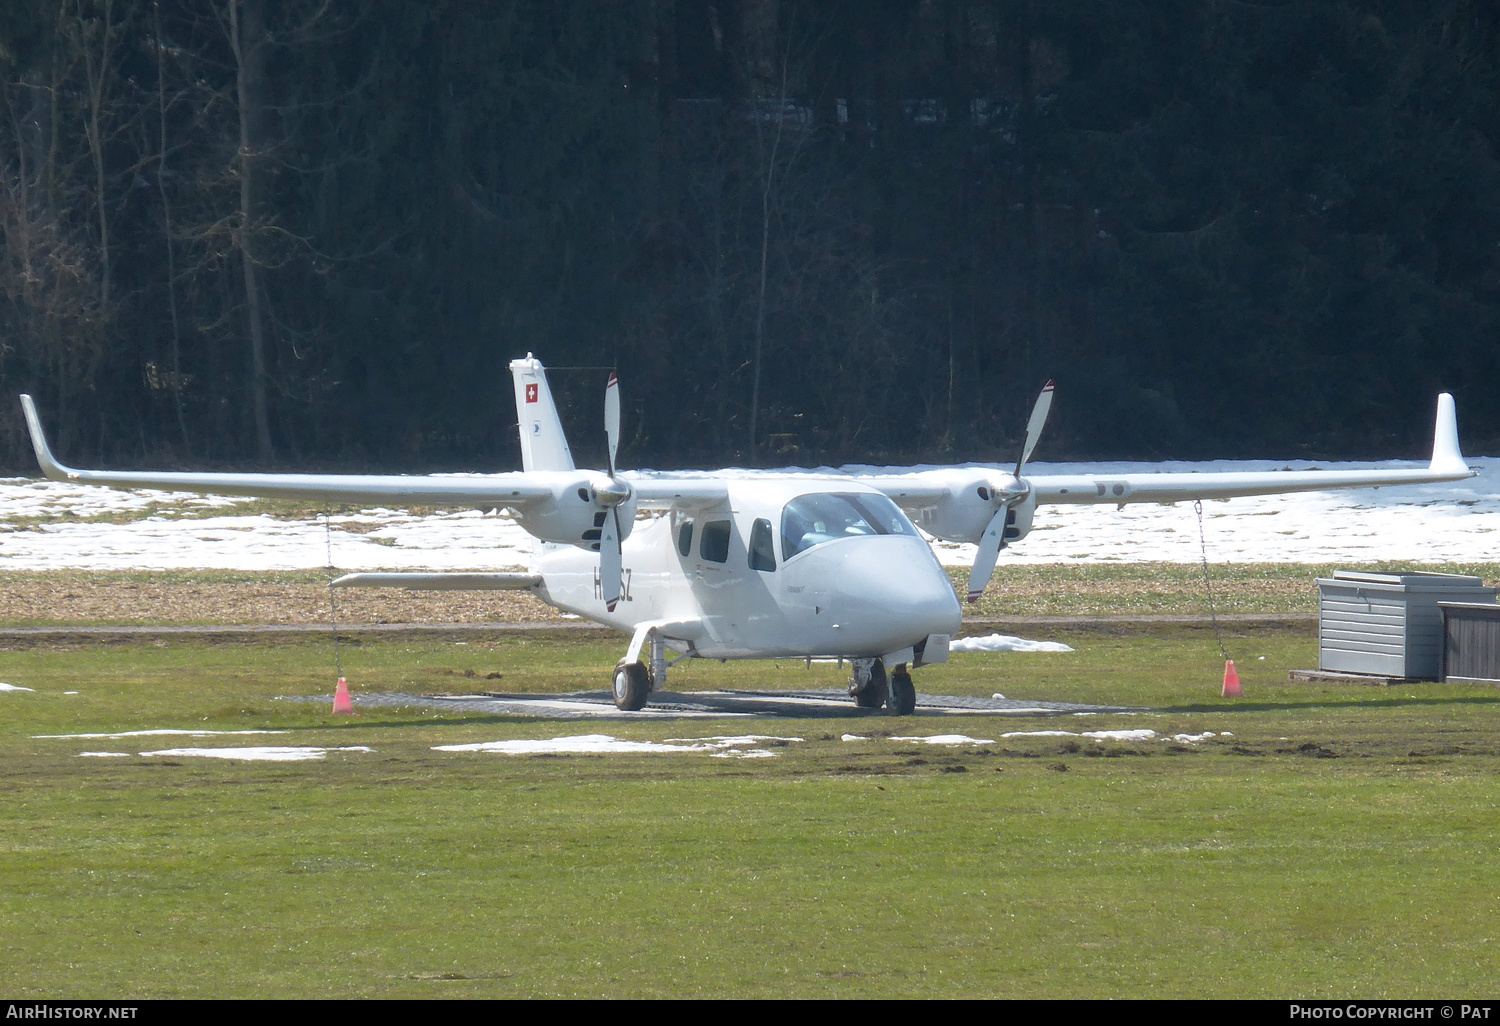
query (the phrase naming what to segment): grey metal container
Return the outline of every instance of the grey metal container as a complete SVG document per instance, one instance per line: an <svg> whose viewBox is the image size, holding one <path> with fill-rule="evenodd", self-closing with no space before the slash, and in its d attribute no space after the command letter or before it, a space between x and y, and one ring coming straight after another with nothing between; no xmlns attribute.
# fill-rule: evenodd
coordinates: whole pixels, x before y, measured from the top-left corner
<svg viewBox="0 0 1500 1026"><path fill-rule="evenodd" d="M1444 641L1441 678L1444 682L1500 684L1500 604L1439 602L1444 624Z"/></svg>
<svg viewBox="0 0 1500 1026"><path fill-rule="evenodd" d="M1445 626L1438 602L1494 603L1497 589L1485 586L1477 576L1414 572L1389 574L1337 571L1332 578L1320 578L1319 667L1324 671L1373 674L1406 679L1437 679L1441 670Z"/></svg>

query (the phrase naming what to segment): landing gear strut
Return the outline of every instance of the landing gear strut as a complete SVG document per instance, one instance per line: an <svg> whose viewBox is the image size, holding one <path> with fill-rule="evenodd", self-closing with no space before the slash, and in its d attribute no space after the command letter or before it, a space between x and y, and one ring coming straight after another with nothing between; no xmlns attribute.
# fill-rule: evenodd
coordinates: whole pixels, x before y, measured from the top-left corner
<svg viewBox="0 0 1500 1026"><path fill-rule="evenodd" d="M877 709L886 704L888 693L887 675L882 659L853 659L853 672L849 686L849 692L859 708Z"/></svg>
<svg viewBox="0 0 1500 1026"><path fill-rule="evenodd" d="M648 623L639 626L625 658L616 666L612 681L612 693L616 706L623 711L638 711L646 705L651 692L660 690L665 686L668 667L686 657L692 650L669 663L666 657L667 643L655 626Z"/></svg>
<svg viewBox="0 0 1500 1026"><path fill-rule="evenodd" d="M849 686L849 692L859 708L877 709L883 706L893 715L910 715L915 709L916 699L914 685L906 664L899 665L888 674L882 659L853 659L853 672Z"/></svg>

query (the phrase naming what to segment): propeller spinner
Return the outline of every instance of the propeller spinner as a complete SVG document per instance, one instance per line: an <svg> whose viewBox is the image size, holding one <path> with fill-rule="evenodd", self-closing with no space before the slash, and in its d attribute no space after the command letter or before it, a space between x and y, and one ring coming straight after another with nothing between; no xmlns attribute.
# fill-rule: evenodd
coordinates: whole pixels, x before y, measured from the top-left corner
<svg viewBox="0 0 1500 1026"><path fill-rule="evenodd" d="M1013 507L1024 500L1030 491L1030 486L1023 478L1024 466L1032 454L1039 439L1049 413L1054 393L1054 382L1049 380L1043 388L1034 406L1028 422L1023 447L1014 472L1014 486L993 493L1000 502L999 507L982 534L970 576L967 599L969 603L977 603L983 593L994 570L999 553L1005 546L1005 532L1008 516Z"/></svg>

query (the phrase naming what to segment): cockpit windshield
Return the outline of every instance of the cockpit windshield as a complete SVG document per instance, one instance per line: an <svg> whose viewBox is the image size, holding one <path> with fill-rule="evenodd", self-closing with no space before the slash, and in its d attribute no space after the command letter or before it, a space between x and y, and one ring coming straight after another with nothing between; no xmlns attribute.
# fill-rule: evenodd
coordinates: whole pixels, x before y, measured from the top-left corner
<svg viewBox="0 0 1500 1026"><path fill-rule="evenodd" d="M917 531L896 504L884 495L865 493L818 493L799 496L785 506L782 518L783 561L822 543L845 538L880 535L899 535L916 536Z"/></svg>

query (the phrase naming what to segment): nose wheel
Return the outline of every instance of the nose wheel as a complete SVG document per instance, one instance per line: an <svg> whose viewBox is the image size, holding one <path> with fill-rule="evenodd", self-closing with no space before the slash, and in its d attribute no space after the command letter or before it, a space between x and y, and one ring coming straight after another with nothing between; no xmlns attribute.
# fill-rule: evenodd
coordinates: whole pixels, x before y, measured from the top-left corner
<svg viewBox="0 0 1500 1026"><path fill-rule="evenodd" d="M912 679L905 666L901 666L890 674L889 683L890 694L887 703L888 710L894 715L906 716L913 714L916 703L916 693Z"/></svg>
<svg viewBox="0 0 1500 1026"><path fill-rule="evenodd" d="M909 715L915 710L916 696L914 685L906 666L902 664L888 674L882 659L854 659L854 668L849 687L849 693L859 708L876 709L884 707L893 715Z"/></svg>

